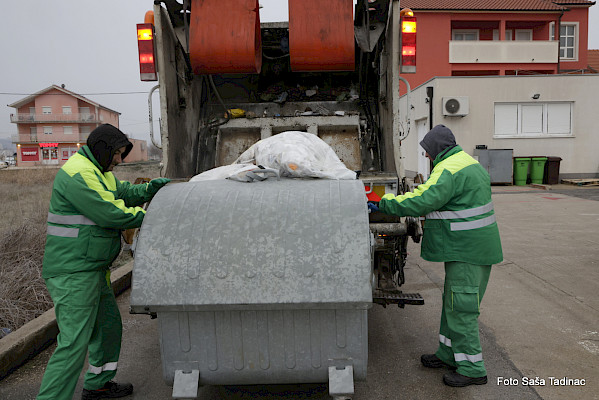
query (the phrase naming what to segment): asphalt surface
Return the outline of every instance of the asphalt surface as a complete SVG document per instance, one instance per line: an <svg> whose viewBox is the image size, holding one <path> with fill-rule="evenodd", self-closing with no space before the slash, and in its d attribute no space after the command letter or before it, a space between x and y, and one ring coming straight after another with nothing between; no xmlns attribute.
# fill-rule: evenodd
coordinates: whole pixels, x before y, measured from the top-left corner
<svg viewBox="0 0 599 400"><path fill-rule="evenodd" d="M425 299L425 306L388 307L374 306L369 312L369 355L367 380L355 383L355 399L584 399L599 399L599 267L599 188L581 188L558 184L549 190L513 186L493 187L493 198L504 250L504 262L493 267L488 288L481 305L480 334L489 381L487 385L452 389L442 383L443 370L426 369L420 365L420 355L436 350L444 273L442 263L429 263L419 257L419 245L410 243L405 292L420 292ZM133 382L135 390L130 399L158 400L171 398L172 388L163 382L158 339L157 321L145 316L128 314L128 290L118 298L124 324L123 346L116 380ZM199 399L329 399L326 384L301 385L200 387ZM0 382L0 400L34 399L47 361L53 350L54 344ZM577 381L585 385L560 385L562 377ZM74 398L79 399L83 381L80 377Z"/></svg>

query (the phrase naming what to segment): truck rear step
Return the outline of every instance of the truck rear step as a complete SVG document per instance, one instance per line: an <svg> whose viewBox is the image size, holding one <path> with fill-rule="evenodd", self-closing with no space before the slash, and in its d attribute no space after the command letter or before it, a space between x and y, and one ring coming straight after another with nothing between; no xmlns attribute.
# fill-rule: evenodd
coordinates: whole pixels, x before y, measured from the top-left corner
<svg viewBox="0 0 599 400"><path fill-rule="evenodd" d="M405 307L406 304L411 305L424 305L424 300L422 296L418 293L404 293L398 290L373 290L373 303L379 304L384 307L388 304L396 304L401 308Z"/></svg>

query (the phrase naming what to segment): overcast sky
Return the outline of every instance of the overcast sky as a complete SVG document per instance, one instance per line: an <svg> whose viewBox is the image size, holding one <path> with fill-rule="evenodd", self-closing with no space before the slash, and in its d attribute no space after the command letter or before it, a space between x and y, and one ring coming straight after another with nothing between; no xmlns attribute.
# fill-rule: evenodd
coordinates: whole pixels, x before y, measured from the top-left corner
<svg viewBox="0 0 599 400"><path fill-rule="evenodd" d="M120 129L134 138L149 139L147 93L157 82L140 82L139 75L136 24L143 22L145 12L152 8L153 0L111 0L93 1L71 0L20 0L3 2L3 20L0 26L0 71L0 137L5 138L17 133L17 125L10 122L10 115L16 109L6 106L50 86L65 84L67 89L80 94L106 107L120 112ZM260 0L262 22L287 20L287 0ZM590 7L589 32L589 48L599 49L599 5ZM158 109L153 116L158 117Z"/></svg>

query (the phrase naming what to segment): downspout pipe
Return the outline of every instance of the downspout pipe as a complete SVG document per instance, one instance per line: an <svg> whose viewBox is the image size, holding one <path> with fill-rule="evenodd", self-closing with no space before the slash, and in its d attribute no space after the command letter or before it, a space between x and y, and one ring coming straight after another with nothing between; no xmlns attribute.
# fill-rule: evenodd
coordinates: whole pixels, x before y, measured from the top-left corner
<svg viewBox="0 0 599 400"><path fill-rule="evenodd" d="M562 10L560 15L558 19L558 23L556 27L555 28L557 32L556 39L557 37L558 45L557 70L557 74L560 74L561 70L560 59L560 46L561 36L560 38L561 32L561 20L564 14L564 10Z"/></svg>
<svg viewBox="0 0 599 400"><path fill-rule="evenodd" d="M429 130L433 130L433 103L434 87L429 85L426 89L427 97L428 97L429 113Z"/></svg>

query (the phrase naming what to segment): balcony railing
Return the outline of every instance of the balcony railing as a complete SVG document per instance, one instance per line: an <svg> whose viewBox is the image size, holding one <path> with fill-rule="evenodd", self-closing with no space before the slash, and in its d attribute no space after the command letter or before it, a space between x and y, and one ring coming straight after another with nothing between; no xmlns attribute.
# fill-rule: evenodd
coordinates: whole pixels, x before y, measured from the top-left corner
<svg viewBox="0 0 599 400"><path fill-rule="evenodd" d="M10 114L11 123L50 123L54 122L67 123L97 123L101 122L98 116L94 114L79 113L73 114L22 114Z"/></svg>
<svg viewBox="0 0 599 400"><path fill-rule="evenodd" d="M67 137L63 137L59 139L54 138L53 135L47 135L43 134L39 135L23 134L15 134L11 135L11 139L12 143L30 144L45 143L85 143L90 133L81 133L77 134L75 133Z"/></svg>
<svg viewBox="0 0 599 400"><path fill-rule="evenodd" d="M559 41L538 41L449 41L449 63L468 63L472 64L485 63L557 63L558 59Z"/></svg>

